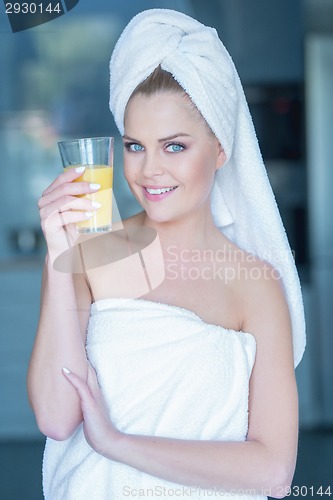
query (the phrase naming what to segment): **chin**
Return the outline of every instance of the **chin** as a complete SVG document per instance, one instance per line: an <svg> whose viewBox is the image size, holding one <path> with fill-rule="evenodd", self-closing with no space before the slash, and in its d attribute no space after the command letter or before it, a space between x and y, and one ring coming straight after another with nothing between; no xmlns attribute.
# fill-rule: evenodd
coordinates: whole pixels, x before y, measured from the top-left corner
<svg viewBox="0 0 333 500"><path fill-rule="evenodd" d="M191 215L188 213L183 213L179 212L175 213L174 211L169 211L163 210L163 213L158 213L157 211L151 210L147 210L144 208L148 218L153 222L159 224L161 224L176 223L182 220L186 220Z"/></svg>
<svg viewBox="0 0 333 500"><path fill-rule="evenodd" d="M161 223L166 223L174 221L176 219L166 215L150 213L151 212L146 211L146 213L149 219L153 222L163 224Z"/></svg>
<svg viewBox="0 0 333 500"><path fill-rule="evenodd" d="M176 220L177 218L176 214L172 213L172 214L167 210L165 209L161 210L157 210L153 208L148 206L148 207L143 204L142 207L146 214L149 219L154 222L159 223L170 222L168 221Z"/></svg>

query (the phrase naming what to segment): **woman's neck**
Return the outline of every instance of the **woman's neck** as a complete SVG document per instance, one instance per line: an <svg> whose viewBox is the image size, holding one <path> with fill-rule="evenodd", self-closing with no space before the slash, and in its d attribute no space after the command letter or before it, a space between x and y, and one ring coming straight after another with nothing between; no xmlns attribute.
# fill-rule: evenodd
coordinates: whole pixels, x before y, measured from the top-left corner
<svg viewBox="0 0 333 500"><path fill-rule="evenodd" d="M143 225L153 227L158 233L162 248L166 248L170 245L176 246L180 250L187 249L201 249L210 247L214 238L220 233L213 221L210 210L206 211L206 212L198 214L192 214L188 217L161 223L151 220L147 214L143 211Z"/></svg>

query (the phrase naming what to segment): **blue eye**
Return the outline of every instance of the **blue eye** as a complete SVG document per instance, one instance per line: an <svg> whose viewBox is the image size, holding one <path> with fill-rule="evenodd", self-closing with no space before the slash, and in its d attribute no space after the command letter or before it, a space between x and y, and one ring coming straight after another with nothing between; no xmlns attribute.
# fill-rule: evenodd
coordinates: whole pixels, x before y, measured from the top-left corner
<svg viewBox="0 0 333 500"><path fill-rule="evenodd" d="M177 143L173 143L168 145L167 145L166 149L168 152L177 153L182 151L186 148L182 145Z"/></svg>
<svg viewBox="0 0 333 500"><path fill-rule="evenodd" d="M137 152L142 151L145 149L140 144L136 143L125 143L124 145L127 150L133 152Z"/></svg>

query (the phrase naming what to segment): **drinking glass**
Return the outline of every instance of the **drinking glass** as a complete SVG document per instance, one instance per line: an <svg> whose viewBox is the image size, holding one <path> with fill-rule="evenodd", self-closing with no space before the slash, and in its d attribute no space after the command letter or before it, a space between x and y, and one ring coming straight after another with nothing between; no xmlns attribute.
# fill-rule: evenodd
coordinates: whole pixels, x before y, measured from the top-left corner
<svg viewBox="0 0 333 500"><path fill-rule="evenodd" d="M74 182L86 181L90 183L100 184L100 189L96 192L83 195L79 195L100 203L101 207L93 212L93 216L89 219L75 224L79 233L101 233L110 231L112 228L112 200L113 178L113 163L114 141L113 137L95 137L61 141L58 145L64 169L75 168L82 166L86 167L84 173L78 178Z"/></svg>

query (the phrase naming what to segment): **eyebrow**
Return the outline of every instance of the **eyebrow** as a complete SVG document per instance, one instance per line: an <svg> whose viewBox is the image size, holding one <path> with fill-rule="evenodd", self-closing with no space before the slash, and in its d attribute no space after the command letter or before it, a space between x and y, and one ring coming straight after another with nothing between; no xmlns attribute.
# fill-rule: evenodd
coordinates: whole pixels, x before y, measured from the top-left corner
<svg viewBox="0 0 333 500"><path fill-rule="evenodd" d="M184 133L180 132L182 133L177 133L170 136L159 139L158 142L164 142L172 140L178 137L190 137L190 135L185 133ZM130 137L124 134L123 139L128 140L134 142L142 142Z"/></svg>

